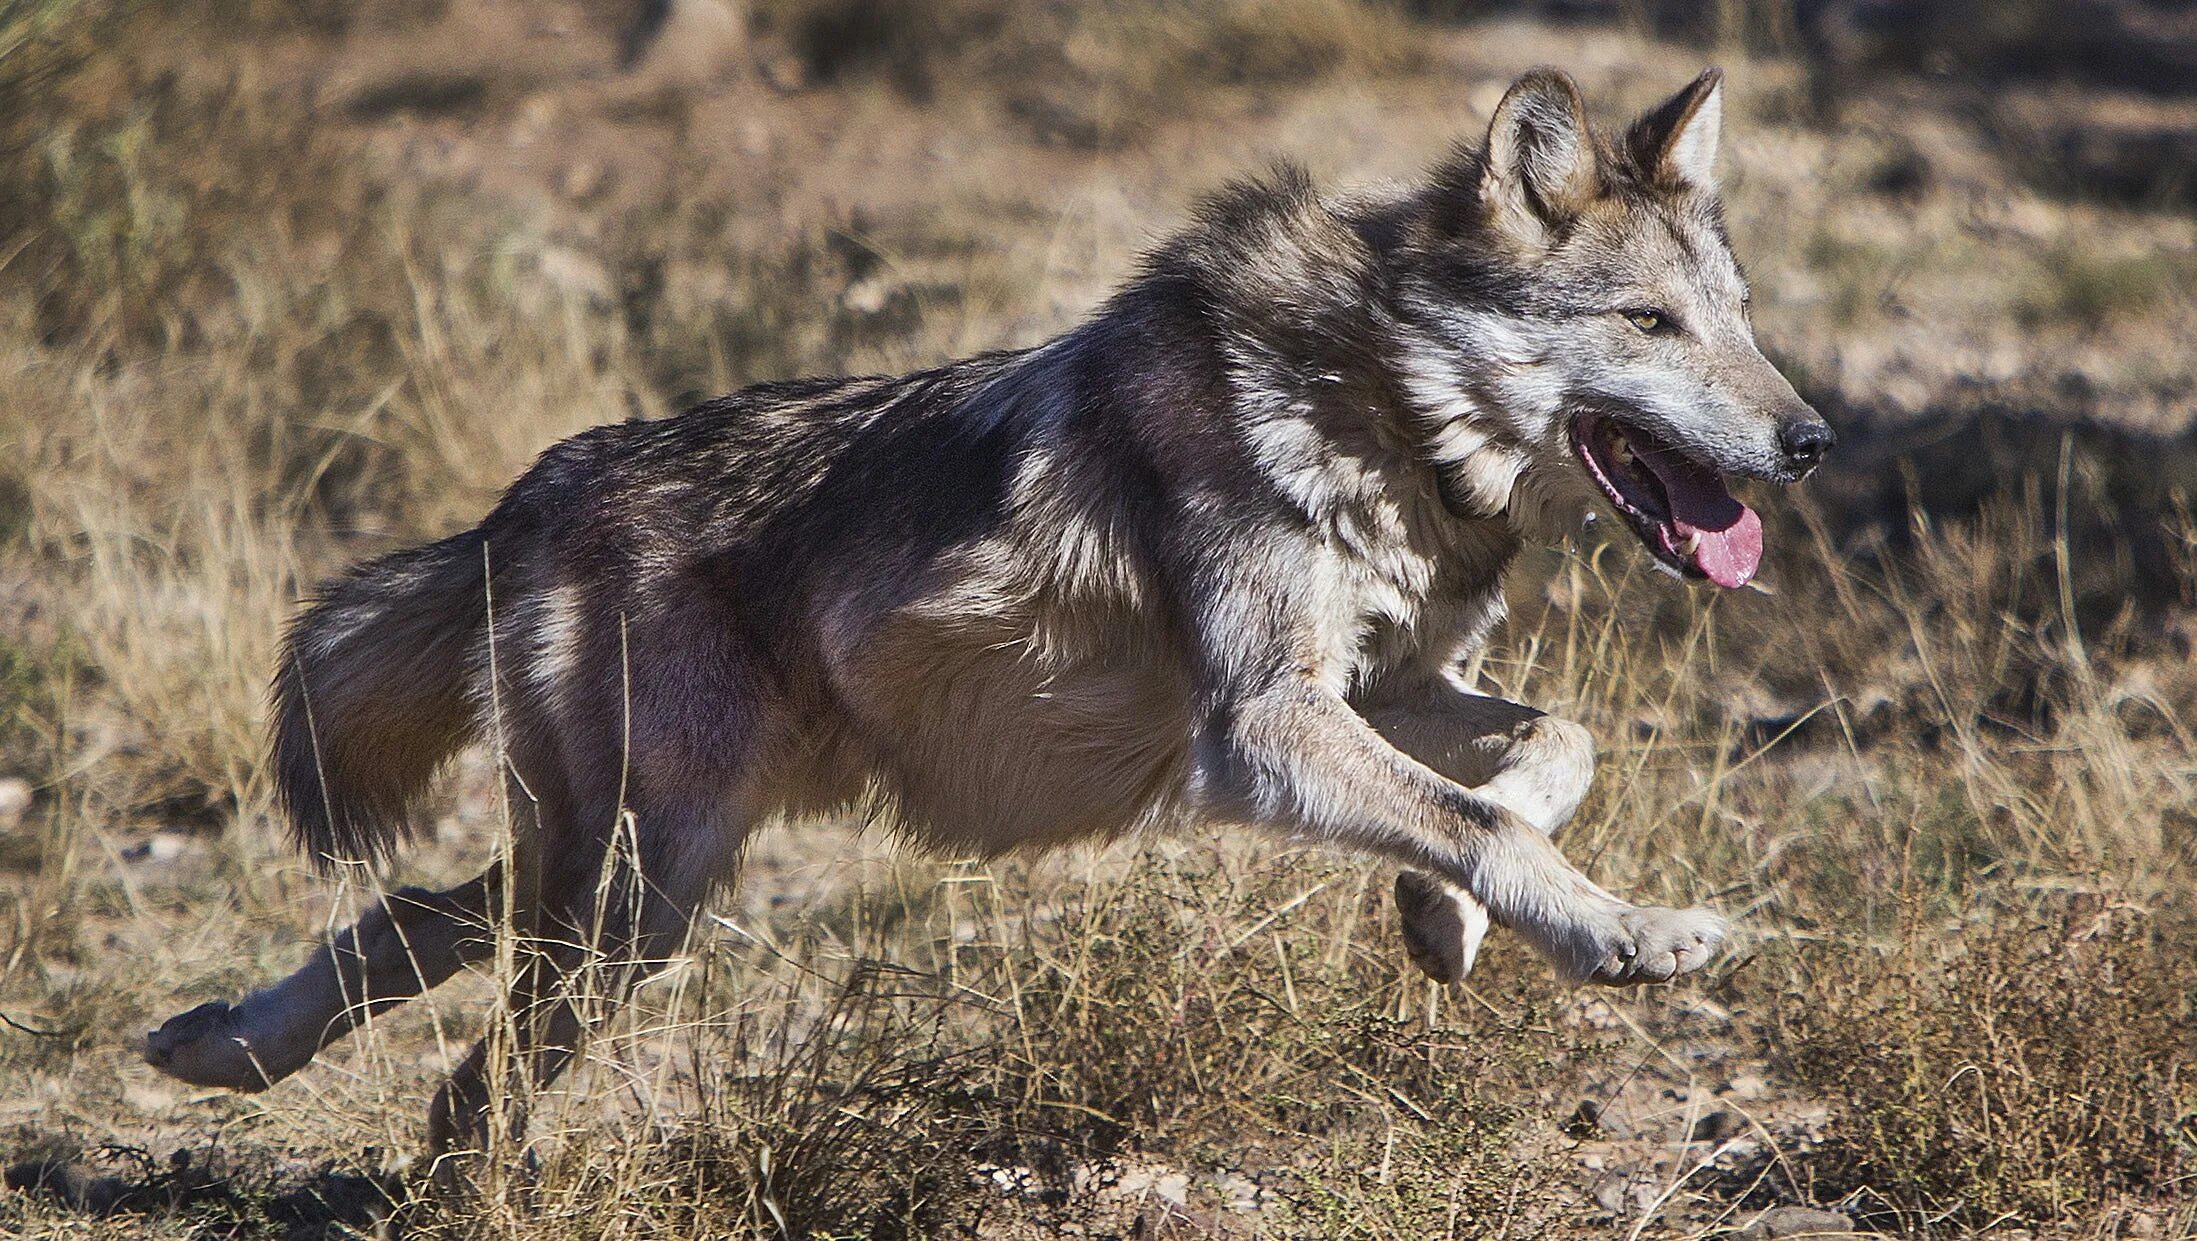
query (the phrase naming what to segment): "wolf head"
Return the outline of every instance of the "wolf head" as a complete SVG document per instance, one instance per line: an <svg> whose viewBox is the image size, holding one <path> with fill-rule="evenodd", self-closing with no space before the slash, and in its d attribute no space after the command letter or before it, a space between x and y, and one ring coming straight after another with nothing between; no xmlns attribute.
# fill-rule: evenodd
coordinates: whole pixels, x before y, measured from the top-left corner
<svg viewBox="0 0 2197 1241"><path fill-rule="evenodd" d="M1622 518L1661 564L1681 574L1736 588L1753 578L1762 555L1762 523L1725 485L1730 475L1788 484L1806 475L1833 443L1832 430L1759 351L1750 326L1748 286L1729 245L1713 177L1722 101L1721 74L1710 70L1606 144L1589 127L1577 87L1562 73L1541 69L1515 82L1496 109L1483 147L1453 155L1415 203L1396 268L1396 297L1405 343L1399 367L1446 483L1470 505L1542 531L1596 500Z"/></svg>

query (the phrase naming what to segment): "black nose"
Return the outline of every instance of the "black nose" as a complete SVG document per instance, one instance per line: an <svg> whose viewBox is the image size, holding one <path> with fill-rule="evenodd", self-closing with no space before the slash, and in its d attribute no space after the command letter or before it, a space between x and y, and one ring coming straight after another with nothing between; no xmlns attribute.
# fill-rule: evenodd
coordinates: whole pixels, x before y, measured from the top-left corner
<svg viewBox="0 0 2197 1241"><path fill-rule="evenodd" d="M1830 427L1818 418L1788 423L1780 432L1781 447L1794 465L1803 468L1811 467L1818 463L1835 443L1836 436Z"/></svg>

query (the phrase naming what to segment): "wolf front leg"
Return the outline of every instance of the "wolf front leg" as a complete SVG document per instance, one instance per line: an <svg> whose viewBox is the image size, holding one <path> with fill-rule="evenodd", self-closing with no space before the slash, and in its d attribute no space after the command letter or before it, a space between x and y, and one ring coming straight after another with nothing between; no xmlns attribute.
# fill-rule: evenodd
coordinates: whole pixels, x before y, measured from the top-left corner
<svg viewBox="0 0 2197 1241"><path fill-rule="evenodd" d="M1581 726L1503 699L1463 692L1443 677L1429 677L1402 685L1381 687L1359 710L1382 737L1430 768L1550 834L1569 821L1588 790L1593 777L1595 752L1592 737ZM1453 983L1469 975L1490 923L1485 907L1469 894L1425 872L1407 869L1398 874L1394 888L1407 950L1415 965L1437 982Z"/></svg>
<svg viewBox="0 0 2197 1241"><path fill-rule="evenodd" d="M1710 911L1633 906L1602 890L1569 865L1537 825L1399 751L1338 695L1306 677L1287 675L1213 713L1200 760L1201 789L1215 808L1269 827L1384 857L1427 871L1472 897L1498 922L1517 931L1569 977L1617 985L1662 981L1699 968L1712 958L1725 935L1723 921Z"/></svg>

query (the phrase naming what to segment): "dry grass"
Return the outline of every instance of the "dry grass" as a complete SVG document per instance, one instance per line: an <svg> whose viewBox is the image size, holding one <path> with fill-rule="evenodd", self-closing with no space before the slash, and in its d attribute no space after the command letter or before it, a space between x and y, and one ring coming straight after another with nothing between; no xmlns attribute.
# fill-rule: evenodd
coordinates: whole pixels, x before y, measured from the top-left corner
<svg viewBox="0 0 2197 1241"><path fill-rule="evenodd" d="M1427 66L1424 43L1411 24L1382 0L1226 0L1194 5L1162 0L1111 0L1080 6L1027 5L995 0L768 0L757 7L761 29L781 34L816 78L839 82L880 74L917 99L972 90L995 97L1042 142L1085 148L1120 147L1160 124L1200 110L1200 95L1222 87L1287 88L1329 75L1383 75Z"/></svg>
<svg viewBox="0 0 2197 1241"><path fill-rule="evenodd" d="M1813 1005L1789 1009L1775 1039L1805 1086L1848 1101L1852 1119L1815 1163L1819 1189L1861 1193L1863 1212L1894 1226L1931 1221L1950 1228L2104 1213L2121 1194L2149 1204L2165 1198L2191 1175L2197 1086L2188 1080L2192 992L2185 975L2192 948L2187 919L2093 892L2038 902L2040 907L1970 911L1956 923L1912 911L1893 946L1825 953L1800 963Z"/></svg>
<svg viewBox="0 0 2197 1241"><path fill-rule="evenodd" d="M1035 865L886 864L839 833L779 833L689 964L599 1031L573 1090L542 1107L531 1170L510 1150L476 1198L438 1198L398 1165L440 1065L491 1005L485 976L376 1026L301 1078L252 1100L174 1090L134 1063L131 1039L169 1012L278 974L361 896L307 879L277 853L256 743L270 645L301 591L346 559L469 523L531 454L571 430L790 372L887 368L1038 337L1080 314L1190 192L1270 143L1354 173L1406 170L1474 120L1457 101L1540 59L1576 65L1595 97L1637 104L1692 57L1627 35L1496 25L1455 32L1341 0L1097 7L801 0L757 5L757 48L801 47L818 88L781 95L734 66L723 89L644 116L521 41L475 116L356 115L295 86L467 7L393 3L328 17L239 2L225 60L170 6L0 5L0 770L37 788L25 821L0 828L0 1123L26 1193L0 1195L0 1229L36 1236L336 1235L381 1221L420 1235L1146 1236L1716 1235L1775 1202L1816 1200L1912 1235L2138 1236L2197 1231L2190 1176L2192 783L2193 469L2172 411L2187 403L2192 231L2186 218L2043 196L1906 78L1826 130L1793 105L1801 70L1758 60L1733 79L1733 220L1771 340L1850 431L1843 468L1770 510L1774 598L1672 589L1619 544L1539 554L1519 571L1512 626L1478 672L1491 689L1582 719L1604 741L1603 777L1564 841L1598 878L1651 900L1707 900L1740 915L1740 950L1702 986L1608 998L1562 993L1517 945L1498 940L1469 990L1433 993L1401 962L1379 867L1251 844L1150 843ZM406 880L448 880L494 846L498 826L476 761L464 766ZM576 4L557 56L610 60L613 43ZM1738 1137L1688 1145L1696 1121L1721 1106L1748 1113ZM537 111L558 118L556 164L519 141ZM1582 1096L1619 1122L1565 1125Z"/></svg>

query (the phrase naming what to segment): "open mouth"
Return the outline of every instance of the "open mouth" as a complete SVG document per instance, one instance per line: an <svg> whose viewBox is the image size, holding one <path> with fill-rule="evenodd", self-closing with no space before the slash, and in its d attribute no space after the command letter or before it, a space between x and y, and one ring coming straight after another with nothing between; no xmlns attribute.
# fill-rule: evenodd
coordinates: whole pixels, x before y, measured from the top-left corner
<svg viewBox="0 0 2197 1241"><path fill-rule="evenodd" d="M1718 471L1694 461L1646 431L1600 414L1580 413L1572 422L1574 448L1605 495L1657 559L1683 575L1704 578L1725 589L1747 585L1759 568L1764 544L1760 516L1732 495Z"/></svg>

